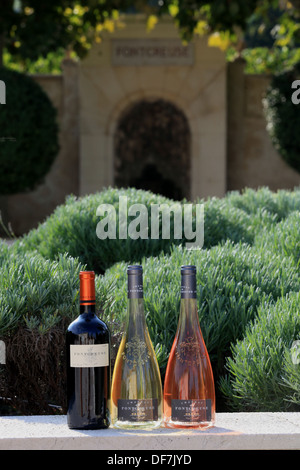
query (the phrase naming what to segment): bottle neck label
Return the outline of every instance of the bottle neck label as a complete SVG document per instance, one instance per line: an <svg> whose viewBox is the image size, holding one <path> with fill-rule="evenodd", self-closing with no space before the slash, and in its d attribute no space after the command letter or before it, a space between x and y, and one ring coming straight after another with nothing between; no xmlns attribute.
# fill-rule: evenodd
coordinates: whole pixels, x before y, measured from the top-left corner
<svg viewBox="0 0 300 470"><path fill-rule="evenodd" d="M196 275L184 274L181 277L181 298L184 299L196 299Z"/></svg>
<svg viewBox="0 0 300 470"><path fill-rule="evenodd" d="M130 299L139 298L143 298L143 279L141 274L140 273L134 274L136 273L132 273L128 275L128 298Z"/></svg>

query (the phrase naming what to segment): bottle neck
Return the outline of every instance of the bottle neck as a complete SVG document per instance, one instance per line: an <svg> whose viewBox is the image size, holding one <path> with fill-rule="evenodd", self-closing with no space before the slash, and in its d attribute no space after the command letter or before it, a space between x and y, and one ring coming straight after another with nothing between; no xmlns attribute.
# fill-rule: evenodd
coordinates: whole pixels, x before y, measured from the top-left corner
<svg viewBox="0 0 300 470"><path fill-rule="evenodd" d="M80 310L80 315L86 315L91 314L89 315L94 315L96 311L96 308L95 303L83 304L80 303L80 307L79 312Z"/></svg>
<svg viewBox="0 0 300 470"><path fill-rule="evenodd" d="M145 329L144 301L143 298L143 281L142 272L133 270L128 273L128 289L127 293L128 299L127 327L127 330L131 332L131 334L137 334Z"/></svg>
<svg viewBox="0 0 300 470"><path fill-rule="evenodd" d="M95 314L95 275L93 271L82 271L80 274L80 314Z"/></svg>
<svg viewBox="0 0 300 470"><path fill-rule="evenodd" d="M182 273L181 280L181 297L180 310L179 325L187 327L192 329L197 328L199 323L198 314L196 292L196 275L193 273Z"/></svg>
<svg viewBox="0 0 300 470"><path fill-rule="evenodd" d="M179 327L183 327L188 328L192 330L196 328L198 328L199 322L197 304L197 299L193 298L181 298L180 308L179 323Z"/></svg>

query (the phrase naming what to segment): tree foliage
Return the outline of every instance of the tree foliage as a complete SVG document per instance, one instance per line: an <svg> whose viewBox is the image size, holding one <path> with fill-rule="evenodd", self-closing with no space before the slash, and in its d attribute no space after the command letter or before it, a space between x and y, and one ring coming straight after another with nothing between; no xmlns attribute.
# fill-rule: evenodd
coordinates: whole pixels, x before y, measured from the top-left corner
<svg viewBox="0 0 300 470"><path fill-rule="evenodd" d="M234 60L238 52L246 62L245 73L277 73L292 68L300 59L300 7L289 2L281 2L277 0L271 2L267 2L261 1L252 15L248 18L246 27L240 47L238 51L232 48L227 55L230 60Z"/></svg>
<svg viewBox="0 0 300 470"><path fill-rule="evenodd" d="M54 0L50 2L45 0L1 0L0 23L0 43L14 56L36 60L40 57L60 48L72 48L79 57L83 57L94 40L98 40L103 30L112 31L119 20L120 13L145 13L151 22L151 18L165 14L172 16L184 39L190 39L195 32L213 31L224 32L233 32L236 27L243 29L249 16L255 9L259 0L250 0L246 2L239 0L190 1L167 0L153 1L129 0Z"/></svg>
<svg viewBox="0 0 300 470"><path fill-rule="evenodd" d="M53 62L53 54L63 55L67 49L82 59L94 42L101 41L103 31L113 32L122 22L123 14L143 13L147 19L147 29L152 29L163 15L171 16L183 40L189 41L196 35L208 34L209 46L220 47L223 51L233 44L238 53L245 48L263 46L278 56L278 50L283 53L285 63L289 50L299 47L300 26L299 19L300 9L298 0L291 1L285 0L250 0L246 2L241 0L132 0L54 0L50 2L45 0L1 0L0 21L0 65L4 49L8 55L10 67L16 59L26 70L31 63L38 63L37 71L44 71L43 61L48 56ZM268 68L272 72L272 62L269 61ZM264 58L259 57L258 62L264 62ZM277 59L273 63L277 67ZM252 59L248 54L246 58Z"/></svg>
<svg viewBox="0 0 300 470"><path fill-rule="evenodd" d="M59 150L57 115L56 110L44 90L30 77L15 71L0 67L0 78L6 85L10 105L1 106L0 120L1 138L0 181L0 194L10 194L32 190L41 183L48 172Z"/></svg>
<svg viewBox="0 0 300 470"><path fill-rule="evenodd" d="M300 115L298 107L293 102L291 98L292 94L291 84L298 79L300 71L300 62L292 69L279 74L275 74L272 78L270 85L267 90L265 98L263 101L267 122L267 129L274 146L285 161L296 171L300 172L300 159L299 155L300 139L299 129L300 123Z"/></svg>
<svg viewBox="0 0 300 470"><path fill-rule="evenodd" d="M144 13L147 18L147 28L152 29L163 14L171 16L183 40L188 41L198 34L208 34L209 45L218 47L224 50L233 44L239 52L241 48L249 47L249 38L259 42L266 39L266 31L270 36L273 47L283 48L286 57L286 49L295 48L299 42L300 31L299 20L300 9L297 1L263 0L208 0L204 1L194 0L54 0L50 2L45 0L1 0L0 21L0 64L1 62L1 50L6 50L10 55L18 60L35 62L51 54L67 50L72 51L80 58L85 56L94 41L100 41L103 31L113 32L117 26L122 24L122 14ZM247 38L248 46L244 43Z"/></svg>

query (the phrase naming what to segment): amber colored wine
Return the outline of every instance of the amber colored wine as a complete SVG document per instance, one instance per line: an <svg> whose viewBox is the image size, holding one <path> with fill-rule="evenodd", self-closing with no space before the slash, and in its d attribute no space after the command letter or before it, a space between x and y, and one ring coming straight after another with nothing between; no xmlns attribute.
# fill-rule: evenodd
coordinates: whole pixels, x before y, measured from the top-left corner
<svg viewBox="0 0 300 470"><path fill-rule="evenodd" d="M67 418L68 426L72 429L96 429L107 428L110 423L109 403L110 397L110 333L107 325L95 314L95 275L93 271L81 271L80 276L80 316L69 325L66 335L67 379Z"/></svg>
<svg viewBox="0 0 300 470"><path fill-rule="evenodd" d="M160 426L162 421L162 389L160 373L153 346L151 341L146 323L144 311L142 267L138 265L128 266L128 310L125 329L118 352L114 368L112 382L111 417L113 426L117 428L155 428Z"/></svg>
<svg viewBox="0 0 300 470"><path fill-rule="evenodd" d="M196 266L181 266L181 300L179 321L174 341L170 353L165 376L164 389L164 426L174 428L206 428L214 425L215 415L215 393L214 380L210 360L200 327L198 316L196 293Z"/></svg>

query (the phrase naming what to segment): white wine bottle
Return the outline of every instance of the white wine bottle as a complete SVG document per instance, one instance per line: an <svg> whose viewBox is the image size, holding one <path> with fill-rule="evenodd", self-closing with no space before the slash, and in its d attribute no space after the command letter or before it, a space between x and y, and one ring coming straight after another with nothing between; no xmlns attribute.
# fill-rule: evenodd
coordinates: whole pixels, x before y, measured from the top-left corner
<svg viewBox="0 0 300 470"><path fill-rule="evenodd" d="M155 428L160 426L162 421L162 386L159 368L146 323L144 312L143 287L143 274L142 267L138 265L128 266L128 309L125 329L117 355L112 378L111 409L112 426L119 428Z"/></svg>

